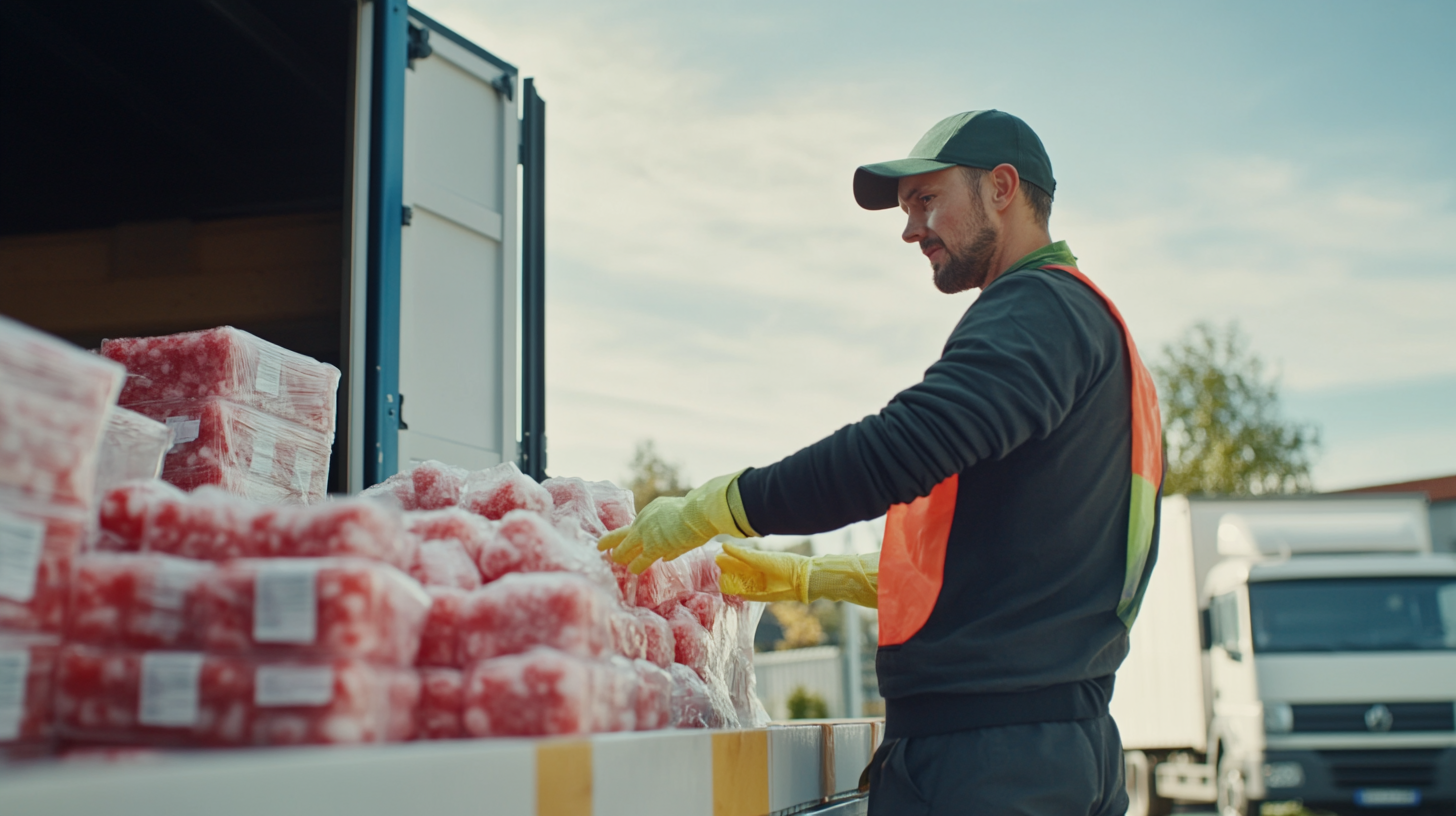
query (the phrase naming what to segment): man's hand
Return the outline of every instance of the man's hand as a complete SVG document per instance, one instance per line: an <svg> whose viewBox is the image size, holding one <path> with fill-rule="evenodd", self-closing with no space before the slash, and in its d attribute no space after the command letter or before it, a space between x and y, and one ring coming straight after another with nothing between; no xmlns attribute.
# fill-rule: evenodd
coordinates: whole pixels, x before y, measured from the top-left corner
<svg viewBox="0 0 1456 816"><path fill-rule="evenodd" d="M613 550L613 561L628 565L632 572L640 574L659 559L670 560L705 543L716 536L724 534L742 538L755 533L745 527L746 521L736 521L731 502L736 500L736 481L742 471L713 479L682 497L660 497L651 502L629 527L618 529L599 539L599 550ZM736 515L742 517L741 505Z"/></svg>
<svg viewBox="0 0 1456 816"><path fill-rule="evenodd" d="M811 558L792 553L759 551L724 544L724 552L715 559L721 570L720 589L724 594L739 595L749 600L762 601L797 601L805 603L822 598L838 601L843 600L871 608L877 608L877 587L878 553L866 555L824 555Z"/></svg>

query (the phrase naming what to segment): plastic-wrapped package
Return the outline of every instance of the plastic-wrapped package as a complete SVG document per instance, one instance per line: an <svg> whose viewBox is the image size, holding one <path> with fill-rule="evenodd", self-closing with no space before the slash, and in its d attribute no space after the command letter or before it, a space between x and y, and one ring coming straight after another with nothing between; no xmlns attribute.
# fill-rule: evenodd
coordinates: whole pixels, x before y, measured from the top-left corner
<svg viewBox="0 0 1456 816"><path fill-rule="evenodd" d="M639 676L632 661L618 655L613 655L606 660L597 662L593 667L593 691L594 705L592 731L599 733L631 731L636 730L637 719L636 715L639 695Z"/></svg>
<svg viewBox="0 0 1456 816"><path fill-rule="evenodd" d="M409 533L422 541L451 539L459 542L473 562L478 562L480 553L484 546L495 538L499 523L458 508L448 508L434 511L406 511L403 516L405 528Z"/></svg>
<svg viewBox="0 0 1456 816"><path fill-rule="evenodd" d="M357 660L278 661L192 652L113 650L71 644L62 648L57 664L55 704L58 732L69 739L119 743L217 746L381 743L389 736L392 725L391 705L398 687L396 670L378 668Z"/></svg>
<svg viewBox="0 0 1456 816"><path fill-rule="evenodd" d="M205 560L220 560L243 557L316 557L355 556L379 560L405 570L413 563L418 542L405 533L398 510L364 499L342 499L305 507L264 505L207 487L188 494L156 482L128 482L108 492L101 500L97 549L125 552L155 552Z"/></svg>
<svg viewBox="0 0 1456 816"><path fill-rule="evenodd" d="M98 497L120 484L134 480L155 479L159 476L164 458L173 443L173 428L133 411L117 406L110 411L99 451L96 480L96 493Z"/></svg>
<svg viewBox="0 0 1456 816"><path fill-rule="evenodd" d="M531 477L522 473L514 462L506 462L491 468L470 473L466 479L459 506L471 512L491 520L499 520L513 510L528 510L548 516L554 504L551 494Z"/></svg>
<svg viewBox="0 0 1456 816"><path fill-rule="evenodd" d="M515 573L504 577L470 594L461 618L460 658L467 663L522 652L536 646L547 646L582 657L597 657L613 647L609 616L614 604L602 589L586 577L567 573Z"/></svg>
<svg viewBox="0 0 1456 816"><path fill-rule="evenodd" d="M482 584L480 571L457 539L422 541L409 574L425 586L448 586L468 590L478 588Z"/></svg>
<svg viewBox="0 0 1456 816"><path fill-rule="evenodd" d="M324 500L332 443L332 436L223 398L141 403L129 407L172 428L175 442L165 456L161 478L187 491L210 484L236 495L271 504L310 504Z"/></svg>
<svg viewBox="0 0 1456 816"><path fill-rule="evenodd" d="M666 617L672 630L675 648L674 659L675 663L688 666L706 681L710 681L710 673L713 647L711 635L708 631L689 610L681 606L674 606Z"/></svg>
<svg viewBox="0 0 1456 816"><path fill-rule="evenodd" d="M576 477L553 477L544 481L542 485L552 497L553 501L550 517L553 523L567 530L580 530L584 537L594 542L606 534L607 529L599 518L595 499L589 486L584 480Z"/></svg>
<svg viewBox="0 0 1456 816"><path fill-rule="evenodd" d="M11 497L84 508L93 502L98 451L110 408L115 402L126 372L118 365L12 320L0 316L0 491Z"/></svg>
<svg viewBox="0 0 1456 816"><path fill-rule="evenodd" d="M421 675L413 668L385 668L377 670L384 673L387 686L388 703L385 740L389 742L401 742L415 739L419 736L417 714L423 698L423 685Z"/></svg>
<svg viewBox="0 0 1456 816"><path fill-rule="evenodd" d="M671 561L657 561L637 577L636 605L643 608L660 609L667 607L696 591L694 574L688 569L688 563L681 558Z"/></svg>
<svg viewBox="0 0 1456 816"><path fill-rule="evenodd" d="M635 608L633 613L641 623L645 636L645 659L665 669L675 662L675 640L671 626L666 619L649 609Z"/></svg>
<svg viewBox="0 0 1456 816"><path fill-rule="evenodd" d="M108 553L88 553L77 558L72 576L69 614L66 635L68 641L120 648L149 649L173 648L182 649L200 647L200 631L192 617L197 607L197 586L216 567L211 563L159 555Z"/></svg>
<svg viewBox="0 0 1456 816"><path fill-rule="evenodd" d="M391 666L413 666L431 601L429 595L411 578L387 565L362 559L265 559L232 561L219 566L203 579L196 594L204 648L211 652L317 657L351 657Z"/></svg>
<svg viewBox="0 0 1456 816"><path fill-rule="evenodd" d="M676 728L721 728L723 724L713 706L707 684L690 668L681 664L674 664L668 669L672 682L671 704L672 708L671 719Z"/></svg>
<svg viewBox="0 0 1456 816"><path fill-rule="evenodd" d="M602 586L612 582L606 566L596 551L580 542L569 540L540 514L517 510L506 514L501 520L494 536L486 541L478 554L477 561L483 580L490 582L510 573L567 572L590 575Z"/></svg>
<svg viewBox="0 0 1456 816"><path fill-rule="evenodd" d="M124 365L129 375L119 401L128 407L148 403L221 397L304 427L332 439L335 427L335 402L340 373L337 368L283 348L240 330L228 326L158 337L103 340L101 354Z"/></svg>
<svg viewBox="0 0 1456 816"><path fill-rule="evenodd" d="M61 642L53 636L26 635L0 632L0 747L48 742L53 736L53 690L54 668Z"/></svg>
<svg viewBox="0 0 1456 816"><path fill-rule="evenodd" d="M464 731L471 736L533 736L590 733L595 721L602 717L594 687L600 670L598 662L547 648L534 648L524 653L499 657L474 664L467 673L463 712Z"/></svg>
<svg viewBox="0 0 1456 816"><path fill-rule="evenodd" d="M432 600L423 630L416 660L417 666L457 667L462 665L459 654L459 645L462 616L469 593L461 589L449 587L427 587L426 591Z"/></svg>
<svg viewBox="0 0 1456 816"><path fill-rule="evenodd" d="M428 740L453 739L465 736L462 715L464 706L465 674L459 668L427 667L418 670L421 687L420 701L416 711L416 738Z"/></svg>
<svg viewBox="0 0 1456 816"><path fill-rule="evenodd" d="M716 562L716 556L722 553L722 546L716 541L711 541L707 544L691 550L668 563L675 564L677 568L688 576L688 581L695 591L721 594L719 583L721 571Z"/></svg>
<svg viewBox="0 0 1456 816"><path fill-rule="evenodd" d="M717 620L724 610L725 604L723 596L716 593L697 591L682 600L682 606L690 612L707 631L713 632Z"/></svg>
<svg viewBox="0 0 1456 816"><path fill-rule="evenodd" d="M671 673L647 660L633 660L633 668L636 675L636 686L634 700L636 717L635 728L640 731L668 728L674 726L672 705L674 684Z"/></svg>
<svg viewBox="0 0 1456 816"><path fill-rule="evenodd" d="M613 653L630 659L647 658L647 635L644 621L637 616L634 609L623 607L611 609L609 623L612 634Z"/></svg>
<svg viewBox="0 0 1456 816"><path fill-rule="evenodd" d="M461 498L467 473L464 469L432 460L428 460L408 470L397 473L384 481L361 492L361 496L371 498L391 497L404 511L422 511L439 510L456 506Z"/></svg>
<svg viewBox="0 0 1456 816"><path fill-rule="evenodd" d="M620 487L609 481L585 482L595 503L598 517L603 526L609 531L630 525L635 518L635 496L631 490Z"/></svg>
<svg viewBox="0 0 1456 816"><path fill-rule="evenodd" d="M59 633L63 627L69 576L73 561L86 536L87 518L83 510L46 504L0 494L0 629Z"/></svg>

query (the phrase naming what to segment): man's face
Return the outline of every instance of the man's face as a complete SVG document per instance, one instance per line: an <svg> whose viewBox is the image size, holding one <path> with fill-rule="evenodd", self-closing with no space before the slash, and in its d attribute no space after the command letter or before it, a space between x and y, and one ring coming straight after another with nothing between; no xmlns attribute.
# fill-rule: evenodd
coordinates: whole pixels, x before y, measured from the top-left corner
<svg viewBox="0 0 1456 816"><path fill-rule="evenodd" d="M935 285L942 292L952 294L983 286L990 276L1001 237L999 228L988 215L981 197L981 183L972 182L963 168L955 167L939 171L900 179L898 193L901 207L909 219L901 238L909 243L917 243L931 263Z"/></svg>

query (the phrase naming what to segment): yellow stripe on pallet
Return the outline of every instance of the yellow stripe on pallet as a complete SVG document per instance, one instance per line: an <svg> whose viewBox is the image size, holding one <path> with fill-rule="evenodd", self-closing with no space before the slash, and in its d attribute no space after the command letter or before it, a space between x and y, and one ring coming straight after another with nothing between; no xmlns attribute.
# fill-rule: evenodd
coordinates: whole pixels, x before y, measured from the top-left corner
<svg viewBox="0 0 1456 816"><path fill-rule="evenodd" d="M540 742L536 748L536 816L593 816L593 790L592 747L589 741L552 741Z"/></svg>
<svg viewBox="0 0 1456 816"><path fill-rule="evenodd" d="M713 816L765 816L770 809L768 732L765 728L739 731L716 732L712 734Z"/></svg>

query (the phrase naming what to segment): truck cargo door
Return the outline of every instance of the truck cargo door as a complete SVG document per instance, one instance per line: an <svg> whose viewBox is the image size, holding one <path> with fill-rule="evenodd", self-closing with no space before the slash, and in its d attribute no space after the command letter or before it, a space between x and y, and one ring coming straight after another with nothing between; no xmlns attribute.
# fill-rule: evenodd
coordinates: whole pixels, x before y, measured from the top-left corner
<svg viewBox="0 0 1456 816"><path fill-rule="evenodd" d="M410 10L410 62L404 86L403 203L400 266L398 468L403 469L429 458L473 469L517 459L517 173L519 132L515 69L418 12Z"/></svg>

